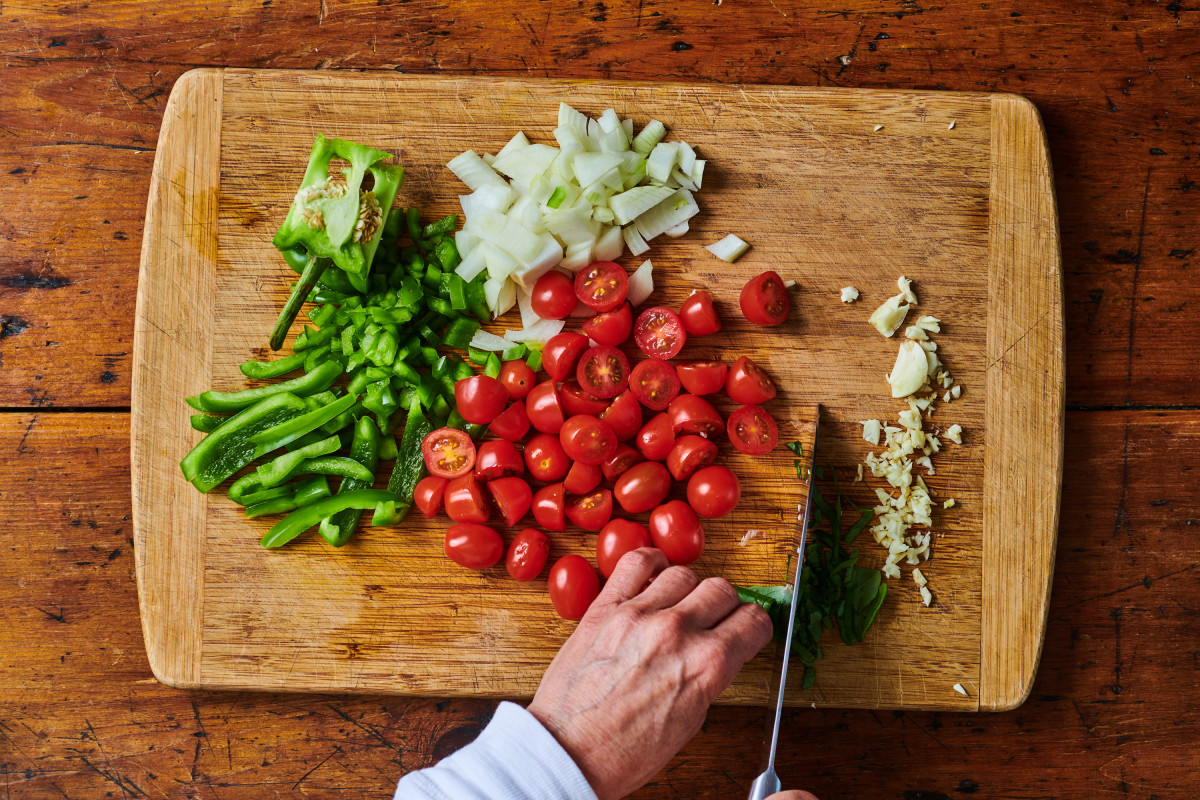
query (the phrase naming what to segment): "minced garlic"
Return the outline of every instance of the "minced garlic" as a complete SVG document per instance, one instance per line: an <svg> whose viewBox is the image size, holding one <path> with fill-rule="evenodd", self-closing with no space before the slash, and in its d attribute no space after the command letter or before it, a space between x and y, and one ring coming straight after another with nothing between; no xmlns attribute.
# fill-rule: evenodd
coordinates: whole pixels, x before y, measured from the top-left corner
<svg viewBox="0 0 1200 800"><path fill-rule="evenodd" d="M860 295L859 290L853 286L846 286L841 289L841 301L845 303L851 303L858 299Z"/></svg>
<svg viewBox="0 0 1200 800"><path fill-rule="evenodd" d="M892 297L876 308L868 320L884 337L891 337L902 325L909 310L910 305L902 305L901 301L905 299L903 294Z"/></svg>

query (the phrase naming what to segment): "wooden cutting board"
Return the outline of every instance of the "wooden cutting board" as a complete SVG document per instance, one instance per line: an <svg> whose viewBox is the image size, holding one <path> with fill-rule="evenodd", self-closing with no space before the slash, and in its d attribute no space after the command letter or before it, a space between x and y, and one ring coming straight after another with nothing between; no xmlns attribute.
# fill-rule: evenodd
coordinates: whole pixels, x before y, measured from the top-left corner
<svg viewBox="0 0 1200 800"><path fill-rule="evenodd" d="M873 308L895 292L898 275L913 278L921 312L942 319L939 354L963 387L961 399L937 405L930 426L964 428L963 445L945 444L927 481L939 499L954 498L958 505L935 513L934 558L922 566L936 599L925 608L906 567L865 643L847 648L829 631L814 690L788 692L789 703L871 708L1004 709L1020 704L1030 691L1044 633L1056 537L1062 459L1063 367L1061 275L1054 196L1043 129L1034 106L1014 95L400 76L393 74L196 70L178 80L164 116L148 205L135 326L132 468L137 574L147 654L158 679L177 687L528 697L573 625L555 617L541 582L519 586L499 567L477 573L458 568L442 555L443 521L414 517L401 528L364 528L350 545L335 551L313 535L272 553L256 544L272 519L245 520L221 490L201 496L183 479L177 463L197 439L183 397L213 387L229 391L246 385L236 365L260 356L293 276L269 243L299 182L316 132L362 142L395 153L408 174L397 205L420 205L429 219L456 211L461 185L442 165L464 149L495 153L517 130L550 144L560 99L595 117L611 106L640 125L655 117L709 160L698 215L687 236L653 241L657 303L674 306L695 287L708 288L723 311L724 331L689 343L685 358L750 356L770 370L782 388L772 407L784 438L812 439L810 404L823 403L821 462L837 466L857 503L872 505L879 478L851 484L854 468L873 448L862 439L858 419L893 421L902 408L884 381L898 347L866 323ZM708 549L696 569L741 583L779 583L796 524L799 489L787 450L751 460L724 446L723 457L745 480L744 500L733 516L707 524ZM797 282L790 323L767 332L740 319L735 298L746 279L770 267ZM747 666L720 702L757 705L766 697L773 645ZM753 243L749 253L730 266L701 247L732 231ZM572 530L553 539L556 553L593 553L594 535ZM882 564L884 552L866 533L859 540L864 564ZM839 289L851 284L863 293L856 304L839 302ZM748 527L766 534L738 546Z"/></svg>

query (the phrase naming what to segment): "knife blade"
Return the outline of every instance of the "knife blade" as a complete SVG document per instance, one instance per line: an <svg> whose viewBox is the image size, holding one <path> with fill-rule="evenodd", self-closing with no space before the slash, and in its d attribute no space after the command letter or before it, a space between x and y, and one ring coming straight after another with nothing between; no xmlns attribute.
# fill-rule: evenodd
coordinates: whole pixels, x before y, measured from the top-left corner
<svg viewBox="0 0 1200 800"><path fill-rule="evenodd" d="M767 744L765 750L765 768L753 782L748 800L764 800L770 795L781 791L781 783L774 768L787 679L789 658L794 632L797 604L794 594L802 570L808 529L813 505L814 468L818 434L820 410L818 406L812 445L805 460L807 466L803 473L806 499L795 550L789 559L789 582L793 589L793 601L789 605L786 638L780 647L773 670L772 693L766 708L774 707L774 715L768 727Z"/></svg>

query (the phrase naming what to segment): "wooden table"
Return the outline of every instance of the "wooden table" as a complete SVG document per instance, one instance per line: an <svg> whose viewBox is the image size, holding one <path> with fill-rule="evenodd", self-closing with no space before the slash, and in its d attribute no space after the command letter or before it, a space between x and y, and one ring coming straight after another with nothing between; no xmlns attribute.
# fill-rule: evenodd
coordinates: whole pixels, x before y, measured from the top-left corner
<svg viewBox="0 0 1200 800"><path fill-rule="evenodd" d="M190 67L210 65L742 82L1019 92L1037 103L1048 127L1058 193L1067 307L1067 452L1056 576L1042 666L1029 702L1011 713L970 715L796 709L788 714L781 761L784 780L828 798L1191 798L1200 794L1199 556L1200 394L1198 253L1200 85L1192 76L1200 46L1200 13L1179 2L897 2L799 8L783 1L352 4L323 0L300 9L286 2L49 4L0 2L0 188L0 236L0 450L8 465L0 473L0 608L0 785L5 797L385 797L401 773L433 763L475 737L495 707L488 701L185 692L161 687L149 673L139 625L131 540L128 454L132 320L145 201L163 105L174 80ZM757 765L761 709L714 708L705 729L638 797L741 797Z"/></svg>

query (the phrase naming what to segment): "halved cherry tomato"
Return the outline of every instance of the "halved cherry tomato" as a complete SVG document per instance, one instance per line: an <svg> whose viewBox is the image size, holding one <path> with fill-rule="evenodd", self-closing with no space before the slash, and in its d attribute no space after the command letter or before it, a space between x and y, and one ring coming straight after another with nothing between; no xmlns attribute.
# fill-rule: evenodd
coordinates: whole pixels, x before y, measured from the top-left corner
<svg viewBox="0 0 1200 800"><path fill-rule="evenodd" d="M575 307L577 300L574 290L574 281L572 277L558 270L551 270L540 277L536 282L530 296L531 306L537 316L546 319L562 319L567 317Z"/></svg>
<svg viewBox="0 0 1200 800"><path fill-rule="evenodd" d="M567 517L574 525L589 531L597 531L601 528L611 519L613 506L613 496L610 490L601 488L574 499L567 503L565 511Z"/></svg>
<svg viewBox="0 0 1200 800"><path fill-rule="evenodd" d="M445 488L448 482L446 478L433 475L429 475L418 482L414 490L414 503L424 516L431 518L437 516L442 508Z"/></svg>
<svg viewBox="0 0 1200 800"><path fill-rule="evenodd" d="M725 386L728 367L724 362L716 361L690 361L681 363L676 366L676 371L683 388L688 392L695 395L708 395L721 390Z"/></svg>
<svg viewBox="0 0 1200 800"><path fill-rule="evenodd" d="M777 425L771 414L757 405L746 405L736 410L730 415L727 426L728 436L738 450L749 455L761 455L771 451L776 446L778 439Z"/></svg>
<svg viewBox="0 0 1200 800"><path fill-rule="evenodd" d="M630 375L629 388L640 403L654 411L662 411L678 396L680 389L680 380L674 368L666 361L656 358L647 358L634 366Z"/></svg>
<svg viewBox="0 0 1200 800"><path fill-rule="evenodd" d="M577 495L585 494L598 487L604 476L600 466L576 461L569 470L563 482L564 489L568 494Z"/></svg>
<svg viewBox="0 0 1200 800"><path fill-rule="evenodd" d="M598 465L612 457L616 450L618 443L616 436L608 424L595 417L586 415L579 415L568 418L560 431L560 440L562 447L568 458L581 463Z"/></svg>
<svg viewBox="0 0 1200 800"><path fill-rule="evenodd" d="M548 482L561 480L568 473L570 461L557 436L545 433L540 433L531 437L524 446L524 459L530 476L539 481Z"/></svg>
<svg viewBox="0 0 1200 800"><path fill-rule="evenodd" d="M564 487L562 483L554 483L541 488L534 494L532 511L535 519L541 527L551 531L564 531L566 526Z"/></svg>
<svg viewBox="0 0 1200 800"><path fill-rule="evenodd" d="M547 380L534 387L525 400L527 414L530 422L535 429L544 433L557 434L561 428L564 418L563 409L553 380Z"/></svg>
<svg viewBox="0 0 1200 800"><path fill-rule="evenodd" d="M479 424L489 424L505 407L509 399L508 392L499 380L485 375L475 375L458 381L454 385L455 405L463 419L470 423Z"/></svg>
<svg viewBox="0 0 1200 800"><path fill-rule="evenodd" d="M610 261L596 261L576 274L574 286L576 297L587 306L599 312L607 312L615 309L626 299L628 291L628 276L620 265Z"/></svg>
<svg viewBox="0 0 1200 800"><path fill-rule="evenodd" d="M721 328L720 320L715 310L711 296L705 290L697 290L681 304L679 315L685 331L690 335L708 335L718 332Z"/></svg>
<svg viewBox="0 0 1200 800"><path fill-rule="evenodd" d="M651 546L651 540L647 528L636 522L619 518L612 520L604 526L598 534L596 548L596 561L601 573L605 578L609 578L621 557L630 551Z"/></svg>
<svg viewBox="0 0 1200 800"><path fill-rule="evenodd" d="M668 470L677 481L687 481L694 472L715 462L718 452L716 444L709 440L696 435L684 435L676 440L666 461Z"/></svg>
<svg viewBox="0 0 1200 800"><path fill-rule="evenodd" d="M635 443L638 450L648 459L654 461L665 461L675 443L675 436L671 419L669 414L664 412L655 416L640 429L636 436Z"/></svg>
<svg viewBox="0 0 1200 800"><path fill-rule="evenodd" d="M617 479L613 491L614 497L623 510L631 514L636 514L649 511L663 502L671 488L671 476L665 466L655 461L646 461L633 466Z"/></svg>
<svg viewBox="0 0 1200 800"><path fill-rule="evenodd" d="M510 398L516 400L525 398L536 383L536 374L524 360L510 360L502 363L498 379L505 388Z"/></svg>
<svg viewBox="0 0 1200 800"><path fill-rule="evenodd" d="M626 301L612 311L601 313L586 320L581 327L583 333L590 339L598 344L616 346L625 342L631 333L633 325L632 306Z"/></svg>
<svg viewBox="0 0 1200 800"><path fill-rule="evenodd" d="M610 482L614 481L635 464L644 461L644 457L638 451L626 444L620 444L612 457L600 466L604 479Z"/></svg>
<svg viewBox="0 0 1200 800"><path fill-rule="evenodd" d="M775 271L767 271L751 279L742 289L739 300L742 313L749 321L762 326L776 326L786 321L790 312L791 301L783 281Z"/></svg>
<svg viewBox="0 0 1200 800"><path fill-rule="evenodd" d="M487 487L498 510L506 525L510 527L515 526L530 509L532 504L532 491L525 479L510 476L499 478L488 483Z"/></svg>
<svg viewBox="0 0 1200 800"><path fill-rule="evenodd" d="M486 441L479 445L473 474L480 480L487 481L507 476L521 475L524 471L524 467L521 454L511 441L502 439Z"/></svg>
<svg viewBox="0 0 1200 800"><path fill-rule="evenodd" d="M506 440L514 442L523 438L529 432L530 422L526 409L526 404L519 401L513 403L493 420L489 427L488 431Z"/></svg>
<svg viewBox="0 0 1200 800"><path fill-rule="evenodd" d="M533 580L540 574L546 563L550 550L550 542L545 534L534 528L526 528L519 532L514 538L509 547L506 560L506 570L513 579L522 582Z"/></svg>
<svg viewBox="0 0 1200 800"><path fill-rule="evenodd" d="M462 523L451 526L446 532L444 542L444 552L455 563L470 569L483 570L496 564L504 555L504 546L499 533L489 526L473 523Z"/></svg>
<svg viewBox="0 0 1200 800"><path fill-rule="evenodd" d="M582 334L574 332L562 332L552 337L546 344L542 352L542 366L546 373L555 381L563 381L573 374L580 355L589 347L588 338Z"/></svg>
<svg viewBox="0 0 1200 800"><path fill-rule="evenodd" d="M640 313L634 326L634 339L639 349L648 356L664 359L670 359L680 352L684 345L687 334L679 317L671 310L664 307L652 307Z"/></svg>
<svg viewBox="0 0 1200 800"><path fill-rule="evenodd" d="M583 414L594 416L600 416L609 406L609 402L604 399L593 397L585 392L577 381L573 379L561 384L558 389L559 398L565 417Z"/></svg>
<svg viewBox="0 0 1200 800"><path fill-rule="evenodd" d="M704 531L697 513L682 500L672 500L652 510L649 519L649 532L654 546L663 551L670 563L684 565L692 563L702 555L704 548Z"/></svg>
<svg viewBox="0 0 1200 800"><path fill-rule="evenodd" d="M689 479L687 490L688 502L700 517L717 518L729 513L736 507L740 499L741 489L737 476L727 467L720 465L713 465L697 470Z"/></svg>
<svg viewBox="0 0 1200 800"><path fill-rule="evenodd" d="M628 441L634 437L642 424L643 415L642 408L630 390L626 389L614 398L604 411L597 415L612 428L619 441Z"/></svg>
<svg viewBox="0 0 1200 800"><path fill-rule="evenodd" d="M668 410L676 436L687 434L694 434L712 436L721 431L725 426L720 414L712 405L702 398L694 395L684 394L677 397L670 405Z"/></svg>
<svg viewBox="0 0 1200 800"><path fill-rule="evenodd" d="M451 428L442 428L432 432L425 437L422 443L423 458L430 473L443 478L456 478L470 472L476 460L476 445L465 432Z"/></svg>
<svg viewBox="0 0 1200 800"><path fill-rule="evenodd" d="M582 556L571 554L561 557L551 568L548 578L548 590L552 604L561 618L568 620L578 620L582 618L599 593L599 578L596 571Z"/></svg>
<svg viewBox="0 0 1200 800"><path fill-rule="evenodd" d="M490 519L491 511L482 483L470 473L450 480L445 488L444 495L444 502L447 515L456 522L471 523L485 523Z"/></svg>
<svg viewBox="0 0 1200 800"><path fill-rule="evenodd" d="M580 359L576 372L577 380L585 392L594 397L601 398L611 398L624 391L627 386L630 372L629 362L623 352L612 346L598 345L587 350Z"/></svg>
<svg viewBox="0 0 1200 800"><path fill-rule="evenodd" d="M745 405L757 405L773 399L777 392L776 385L769 375L752 360L744 355L737 359L728 373L726 384L726 393L734 402Z"/></svg>

